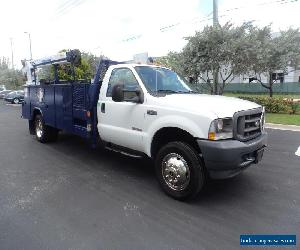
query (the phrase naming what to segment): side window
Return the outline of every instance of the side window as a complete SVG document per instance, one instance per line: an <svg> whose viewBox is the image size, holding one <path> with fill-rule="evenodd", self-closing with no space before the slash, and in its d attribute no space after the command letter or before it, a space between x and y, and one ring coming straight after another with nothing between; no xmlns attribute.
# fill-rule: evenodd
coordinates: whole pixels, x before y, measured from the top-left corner
<svg viewBox="0 0 300 250"><path fill-rule="evenodd" d="M112 91L112 87L117 84L124 84L124 89L127 90L134 90L139 88L139 85L135 77L130 69L126 68L117 68L112 71L108 85L106 97L111 97Z"/></svg>

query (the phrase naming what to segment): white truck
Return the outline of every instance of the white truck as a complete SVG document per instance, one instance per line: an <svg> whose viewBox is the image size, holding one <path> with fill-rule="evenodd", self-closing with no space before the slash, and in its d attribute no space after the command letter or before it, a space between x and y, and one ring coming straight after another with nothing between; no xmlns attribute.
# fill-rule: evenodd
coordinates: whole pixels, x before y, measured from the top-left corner
<svg viewBox="0 0 300 250"><path fill-rule="evenodd" d="M39 84L27 86L25 90L25 101L23 105L23 117L29 120L29 128L31 133L35 135L38 141L43 142L55 140L58 132L62 130L95 140L100 141L108 148L134 156L146 156L153 159L158 180L162 188L167 194L176 199L182 200L193 197L203 188L206 178L213 178L217 179L233 177L254 163L258 163L262 159L263 151L267 144L267 136L264 130L264 108L258 104L236 98L199 94L193 90L185 80L170 69L159 66L143 64L106 63L105 76L101 79L100 65L93 84L73 82L63 83L57 79L53 82L47 83L43 81Z"/></svg>

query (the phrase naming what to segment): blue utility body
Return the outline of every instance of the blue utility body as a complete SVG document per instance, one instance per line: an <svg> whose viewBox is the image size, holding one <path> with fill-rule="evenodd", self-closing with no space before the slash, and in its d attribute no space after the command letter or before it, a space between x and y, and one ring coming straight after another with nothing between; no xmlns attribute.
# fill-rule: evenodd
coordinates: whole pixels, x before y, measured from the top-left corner
<svg viewBox="0 0 300 250"><path fill-rule="evenodd" d="M97 106L100 90L104 76L109 66L122 63L109 60L101 60L98 66L94 79L92 83L79 81L65 82L58 80L58 74L55 74L55 80L50 83L41 83L38 85L28 85L24 87L25 94L24 101L22 105L22 117L29 120L29 128L31 132L33 132L34 120L36 114L40 113L43 117L45 125L73 134L90 139L93 146L95 146L98 140L97 119ZM49 64L49 62L45 62L44 64ZM36 65L37 67L42 65Z"/></svg>

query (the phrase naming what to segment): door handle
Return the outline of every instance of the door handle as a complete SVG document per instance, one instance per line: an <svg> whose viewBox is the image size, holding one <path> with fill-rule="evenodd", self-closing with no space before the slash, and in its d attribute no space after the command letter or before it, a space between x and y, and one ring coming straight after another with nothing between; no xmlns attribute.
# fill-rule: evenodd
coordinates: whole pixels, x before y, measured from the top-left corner
<svg viewBox="0 0 300 250"><path fill-rule="evenodd" d="M101 112L104 113L105 113L105 103L101 103Z"/></svg>

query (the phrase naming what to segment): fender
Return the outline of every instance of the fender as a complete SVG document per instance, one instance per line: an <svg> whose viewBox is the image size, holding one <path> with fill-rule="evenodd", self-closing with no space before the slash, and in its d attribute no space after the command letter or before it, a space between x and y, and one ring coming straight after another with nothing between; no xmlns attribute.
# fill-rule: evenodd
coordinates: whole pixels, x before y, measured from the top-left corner
<svg viewBox="0 0 300 250"><path fill-rule="evenodd" d="M37 110L43 117L43 113L41 109L42 108L36 107L35 106L32 112L31 113L30 119L31 118L30 120L33 120L34 116L34 114Z"/></svg>
<svg viewBox="0 0 300 250"><path fill-rule="evenodd" d="M150 157L151 157L151 146L155 133L160 130L160 129L169 127L178 128L184 130L196 138L206 138L207 136L206 127L204 128L200 126L194 120L187 118L183 116L175 115L166 115L168 116L163 116L154 121L153 121L148 130L145 134L144 140L145 144L144 152ZM210 125L210 122L205 123Z"/></svg>

